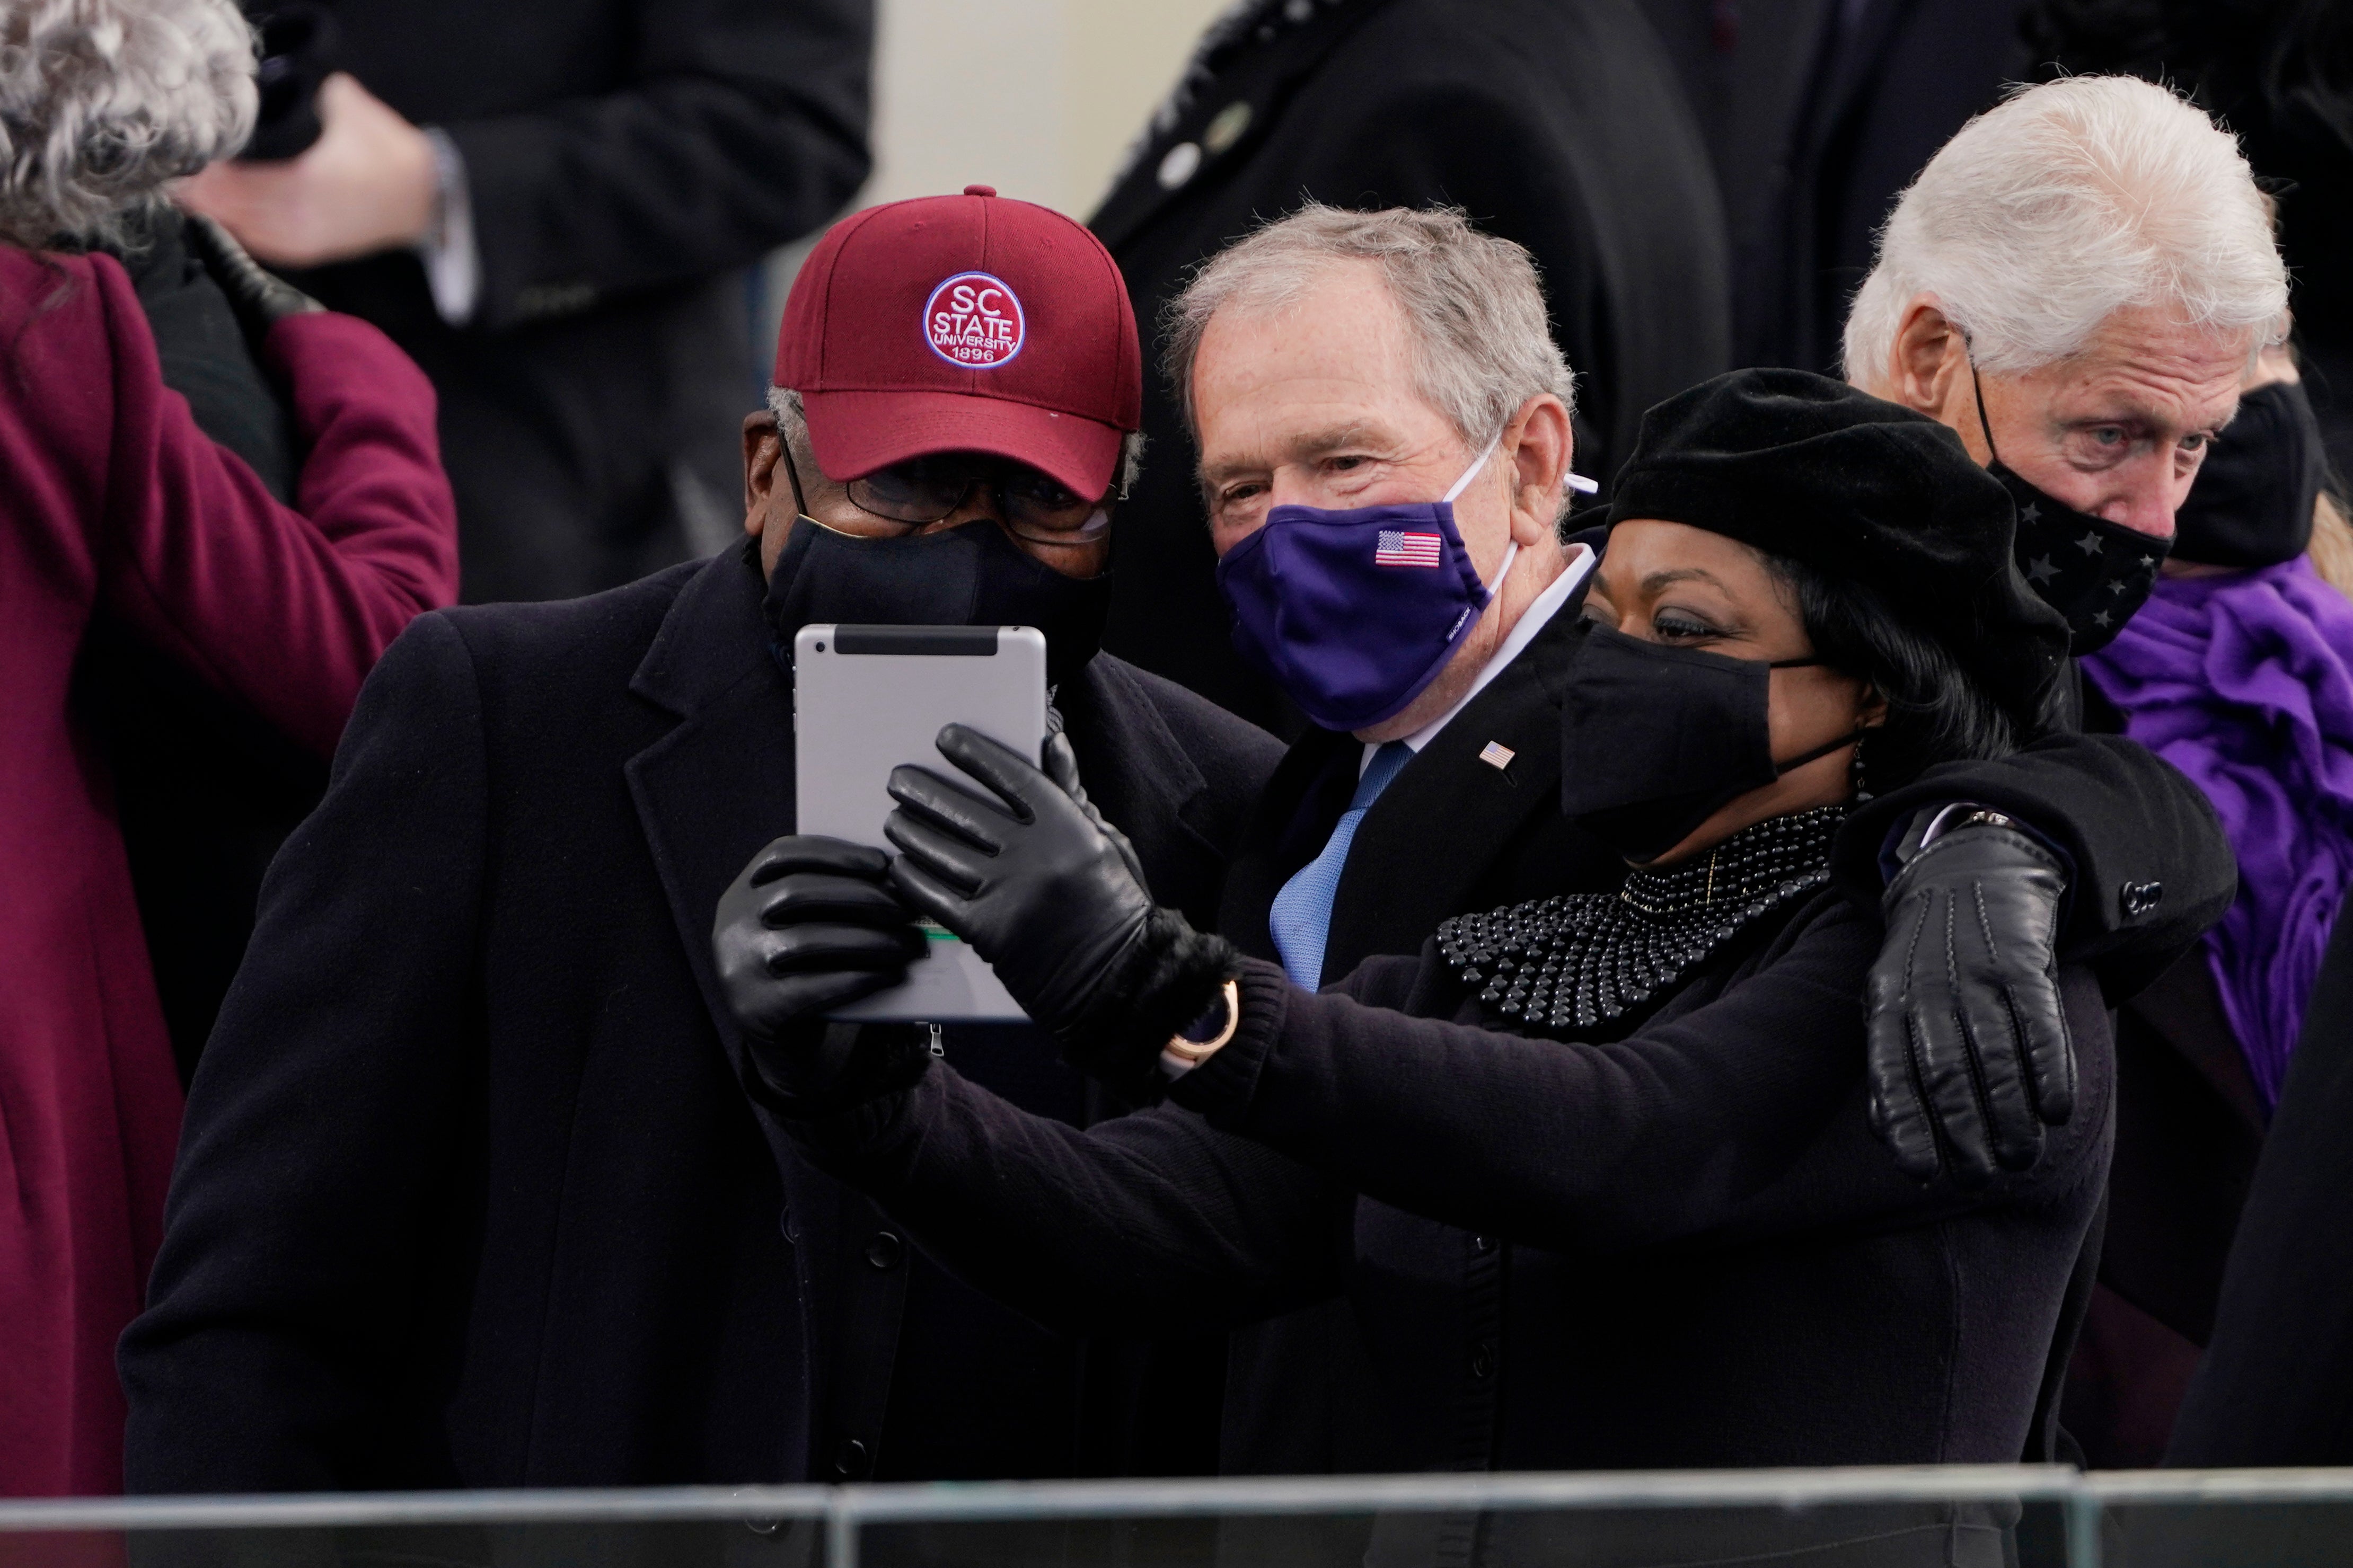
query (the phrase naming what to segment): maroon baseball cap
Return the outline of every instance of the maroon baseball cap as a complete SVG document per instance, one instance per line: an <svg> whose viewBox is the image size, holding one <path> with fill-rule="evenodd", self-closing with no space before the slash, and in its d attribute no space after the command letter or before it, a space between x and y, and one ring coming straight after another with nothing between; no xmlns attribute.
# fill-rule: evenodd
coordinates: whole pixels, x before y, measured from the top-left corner
<svg viewBox="0 0 2353 1568"><path fill-rule="evenodd" d="M1126 285L1110 254L1088 229L1059 213L974 184L960 195L911 199L871 208L839 222L816 247L792 285L780 335L774 382L801 395L815 458L828 477L845 481L911 458L947 451L983 451L1036 467L1085 499L1106 494L1115 476L1122 436L1140 426L1141 354Z"/></svg>

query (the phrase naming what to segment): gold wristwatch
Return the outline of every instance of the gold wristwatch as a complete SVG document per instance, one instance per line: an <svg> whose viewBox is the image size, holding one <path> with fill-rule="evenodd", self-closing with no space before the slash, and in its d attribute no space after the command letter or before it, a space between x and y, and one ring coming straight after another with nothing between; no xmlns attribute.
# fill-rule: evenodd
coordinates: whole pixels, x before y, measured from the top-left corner
<svg viewBox="0 0 2353 1568"><path fill-rule="evenodd" d="M1216 1017L1216 1008L1208 1009L1188 1029L1172 1036L1163 1052L1187 1067L1197 1066L1228 1044L1238 1029L1240 1019L1239 986L1237 979L1226 979L1219 994L1224 1013L1222 1023L1205 1037L1196 1037L1197 1034L1210 1027Z"/></svg>

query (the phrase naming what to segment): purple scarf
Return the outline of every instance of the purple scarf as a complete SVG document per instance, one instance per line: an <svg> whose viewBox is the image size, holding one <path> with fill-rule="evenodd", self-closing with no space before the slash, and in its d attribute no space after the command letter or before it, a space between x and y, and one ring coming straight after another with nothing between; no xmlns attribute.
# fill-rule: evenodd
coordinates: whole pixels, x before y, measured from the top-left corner
<svg viewBox="0 0 2353 1568"><path fill-rule="evenodd" d="M2221 577L2159 580L2149 600L2108 647L2084 659L2084 670L2126 718L2126 732L2198 783L2217 809L2239 864L2236 900L2203 942L2221 1005L2265 1104L2274 1106L2334 920L2353 878L2353 607L2300 557L2281 564Z"/></svg>

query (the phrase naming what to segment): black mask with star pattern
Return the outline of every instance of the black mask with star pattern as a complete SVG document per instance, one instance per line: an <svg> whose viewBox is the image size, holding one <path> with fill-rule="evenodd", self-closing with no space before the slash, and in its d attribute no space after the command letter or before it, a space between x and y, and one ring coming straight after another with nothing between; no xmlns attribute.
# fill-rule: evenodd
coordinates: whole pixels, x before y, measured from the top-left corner
<svg viewBox="0 0 2353 1568"><path fill-rule="evenodd" d="M1987 469L2010 491L2016 510L2013 557L2033 592L2066 617L2072 631L2071 654L2080 657L2106 647L2147 599L2173 542L2073 510L2032 485L2000 460L1985 417L1980 387L1978 409L1991 460Z"/></svg>

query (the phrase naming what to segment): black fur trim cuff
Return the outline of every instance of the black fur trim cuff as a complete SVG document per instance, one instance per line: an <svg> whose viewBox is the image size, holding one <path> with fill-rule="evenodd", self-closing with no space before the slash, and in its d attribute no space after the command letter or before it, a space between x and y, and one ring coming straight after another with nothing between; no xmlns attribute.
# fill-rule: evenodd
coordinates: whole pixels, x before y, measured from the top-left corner
<svg viewBox="0 0 2353 1568"><path fill-rule="evenodd" d="M1161 1051L1172 1037L1203 1015L1227 981L1240 973L1243 959L1238 950L1221 937L1198 931L1176 910L1155 907L1092 997L1081 1022L1061 1033L1063 1055L1073 1066L1102 1081L1133 1105L1158 1100L1166 1087L1159 1063Z"/></svg>

